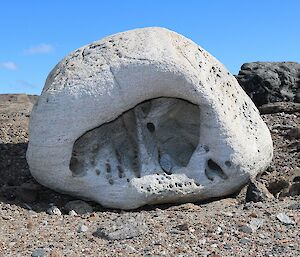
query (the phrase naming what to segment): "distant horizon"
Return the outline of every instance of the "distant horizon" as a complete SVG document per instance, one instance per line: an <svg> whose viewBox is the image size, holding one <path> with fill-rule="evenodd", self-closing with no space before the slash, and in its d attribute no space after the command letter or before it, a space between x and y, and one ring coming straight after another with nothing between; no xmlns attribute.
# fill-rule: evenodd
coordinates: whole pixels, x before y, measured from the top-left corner
<svg viewBox="0 0 300 257"><path fill-rule="evenodd" d="M33 0L23 1L14 0L2 3L2 10L5 10L0 18L2 33L5 37L0 43L0 94L21 93L40 95L48 74L61 59L79 47L101 39L106 36L137 28L148 27L165 27L189 38L215 56L232 74L236 75L243 64L249 62L300 62L299 44L300 40L298 12L300 8L300 1L294 0L281 1L272 0L244 2L236 0L217 2L191 0L184 3L168 0L163 1L153 0L147 0L143 1L131 0L126 1L116 0L112 3L89 0L60 1L56 0L38 2Z"/></svg>

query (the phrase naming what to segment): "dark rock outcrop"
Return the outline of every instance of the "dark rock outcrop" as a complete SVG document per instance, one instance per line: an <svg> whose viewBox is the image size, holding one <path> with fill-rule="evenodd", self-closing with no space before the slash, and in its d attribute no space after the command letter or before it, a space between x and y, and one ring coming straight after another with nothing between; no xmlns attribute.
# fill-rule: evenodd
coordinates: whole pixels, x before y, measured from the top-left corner
<svg viewBox="0 0 300 257"><path fill-rule="evenodd" d="M293 102L300 103L300 63L292 62L255 62L251 63L246 63L242 65L238 75L236 77L239 83L257 106L260 106L264 104L276 102Z"/></svg>

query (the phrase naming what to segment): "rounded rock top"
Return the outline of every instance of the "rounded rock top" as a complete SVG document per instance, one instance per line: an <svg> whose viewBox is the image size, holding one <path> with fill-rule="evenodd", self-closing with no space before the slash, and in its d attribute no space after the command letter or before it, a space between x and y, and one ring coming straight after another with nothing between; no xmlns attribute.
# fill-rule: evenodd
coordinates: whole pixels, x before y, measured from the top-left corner
<svg viewBox="0 0 300 257"><path fill-rule="evenodd" d="M273 151L271 136L256 107L225 67L204 49L185 37L167 29L154 27L133 30L116 34L82 47L69 54L50 71L41 95L32 112L29 129L30 138L27 154L27 158L32 175L42 184L55 190L95 201L106 207L125 209L134 209L146 204L192 202L210 198L228 195L241 188L251 177L264 170L271 162Z"/></svg>

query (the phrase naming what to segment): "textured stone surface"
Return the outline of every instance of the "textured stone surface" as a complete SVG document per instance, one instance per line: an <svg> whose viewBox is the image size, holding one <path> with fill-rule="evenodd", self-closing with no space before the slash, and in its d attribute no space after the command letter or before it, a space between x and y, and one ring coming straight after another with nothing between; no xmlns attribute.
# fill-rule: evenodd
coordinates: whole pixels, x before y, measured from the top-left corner
<svg viewBox="0 0 300 257"><path fill-rule="evenodd" d="M41 96L33 109L30 125L30 141L27 153L27 158L32 175L41 183L58 191L64 192L96 201L107 207L130 209L147 204L196 201L232 193L248 182L248 178L264 170L272 159L272 143L269 131L259 115L258 111L250 99L241 88L234 77L211 55L188 39L169 30L158 28L145 28L117 34L83 47L71 53L58 64L49 75Z"/></svg>
<svg viewBox="0 0 300 257"><path fill-rule="evenodd" d="M288 101L300 103L300 64L293 62L254 62L252 63L246 63L242 65L238 75L236 77L238 81L257 106L269 103L276 102Z"/></svg>

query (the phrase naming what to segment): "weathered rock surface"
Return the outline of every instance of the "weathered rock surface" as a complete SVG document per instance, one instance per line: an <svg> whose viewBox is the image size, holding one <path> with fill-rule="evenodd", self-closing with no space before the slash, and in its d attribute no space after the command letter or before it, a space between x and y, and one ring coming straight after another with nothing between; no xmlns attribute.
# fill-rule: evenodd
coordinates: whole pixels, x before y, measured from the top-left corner
<svg viewBox="0 0 300 257"><path fill-rule="evenodd" d="M263 171L271 161L273 149L270 134L252 101L245 93L231 74L211 55L190 40L169 30L158 28L144 28L117 34L78 49L62 60L50 73L38 102L33 109L30 125L30 140L27 153L27 158L32 175L42 184L56 190L96 201L107 207L130 209L147 204L196 201L231 194L247 183L249 177Z"/></svg>
<svg viewBox="0 0 300 257"><path fill-rule="evenodd" d="M300 103L300 64L295 62L254 62L252 63L246 63L242 65L238 75L236 77L239 83L257 106L262 106L260 105L276 102L281 102L286 101Z"/></svg>

